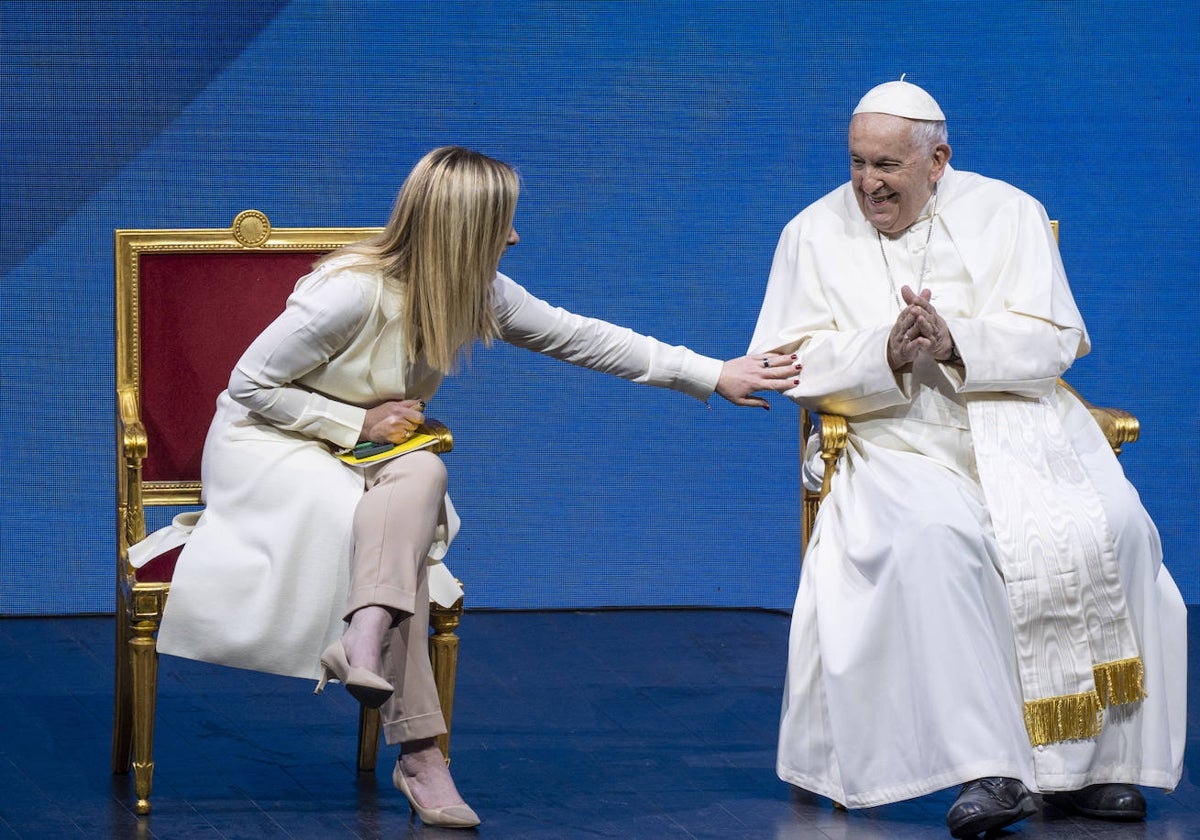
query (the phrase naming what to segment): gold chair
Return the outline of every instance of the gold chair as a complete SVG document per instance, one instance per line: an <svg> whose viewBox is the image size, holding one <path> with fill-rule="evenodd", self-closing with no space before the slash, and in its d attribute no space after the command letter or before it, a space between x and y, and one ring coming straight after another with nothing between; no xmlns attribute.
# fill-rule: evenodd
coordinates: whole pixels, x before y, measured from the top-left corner
<svg viewBox="0 0 1200 840"><path fill-rule="evenodd" d="M806 447L813 428L819 429L820 455L824 469L820 490L811 490L802 485L801 558L805 555L821 500L827 495L840 458L848 442L848 426L846 418L839 415L812 413L801 407L800 428L800 462L802 471L807 461ZM1083 402L1104 433L1115 454L1120 455L1123 445L1137 441L1140 433L1139 421L1132 414L1120 409L1095 406L1083 399L1075 389L1060 378L1059 383ZM1057 242L1059 235L1059 222L1052 219L1051 224Z"/></svg>
<svg viewBox="0 0 1200 840"><path fill-rule="evenodd" d="M129 564L128 548L146 536L145 506L195 506L201 504L200 457L216 398L246 346L281 310L295 283L322 254L375 233L373 228L311 228L273 229L264 213L250 209L239 214L228 229L115 230L117 453L117 545L116 640L112 766L114 774L126 774L133 769L137 814L149 814L153 771L153 744L158 662L156 639L179 549L164 554L136 569ZM459 639L455 633L464 611L461 597L450 609L431 603L430 652L440 700L448 729L452 718ZM360 708L357 764L360 772L374 772L381 726L379 710ZM449 755L449 732L438 740L444 755Z"/></svg>

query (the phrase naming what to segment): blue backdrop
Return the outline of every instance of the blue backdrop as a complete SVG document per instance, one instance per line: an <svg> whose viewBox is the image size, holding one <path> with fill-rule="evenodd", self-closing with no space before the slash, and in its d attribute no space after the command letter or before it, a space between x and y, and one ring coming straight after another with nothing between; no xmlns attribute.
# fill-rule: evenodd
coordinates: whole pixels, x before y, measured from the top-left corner
<svg viewBox="0 0 1200 840"><path fill-rule="evenodd" d="M1200 10L1193 0L1139 3L645 2L14 2L0 4L2 211L3 468L0 472L0 614L103 612L113 609L114 499L112 229L226 226L242 208L262 209L276 227L383 224L400 181L425 150L448 143L468 145L515 164L525 183L516 221L523 242L503 259L502 269L549 301L724 358L745 352L778 234L791 215L848 177L844 126L864 90L903 73L935 94L949 116L955 166L1006 179L1037 196L1062 223L1063 260L1097 348L1069 376L1093 402L1123 406L1140 416L1144 437L1122 459L1162 532L1167 562L1190 603L1200 597L1196 526L1200 426L1197 404L1200 238L1196 199ZM470 368L443 388L430 411L456 430L450 484L465 525L449 559L473 606L714 605L790 607L798 573L797 411L780 399L766 413L645 389L501 346L477 353Z"/></svg>

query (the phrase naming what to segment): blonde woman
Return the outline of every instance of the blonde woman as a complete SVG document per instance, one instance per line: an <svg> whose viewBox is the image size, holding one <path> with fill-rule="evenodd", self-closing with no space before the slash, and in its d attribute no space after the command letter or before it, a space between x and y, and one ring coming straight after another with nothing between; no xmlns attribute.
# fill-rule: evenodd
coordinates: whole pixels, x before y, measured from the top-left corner
<svg viewBox="0 0 1200 840"><path fill-rule="evenodd" d="M798 374L792 357L747 357L723 363L595 319L575 315L541 301L497 270L501 254L519 240L513 225L519 179L509 166L467 149L446 146L427 153L406 179L384 232L323 258L297 285L282 314L248 347L221 396L203 453L206 510L180 557L159 640L161 652L274 673L341 681L364 704L381 707L386 742L401 747L392 781L427 825L474 827L480 820L459 794L434 740L445 731L426 648L429 560L443 555L459 524L446 493L446 470L439 456L420 451L364 468L342 464L329 451L364 441L401 442L424 420L424 405L474 342L499 339L582 366L705 399L714 392L741 406L767 406L754 392L786 390Z"/></svg>

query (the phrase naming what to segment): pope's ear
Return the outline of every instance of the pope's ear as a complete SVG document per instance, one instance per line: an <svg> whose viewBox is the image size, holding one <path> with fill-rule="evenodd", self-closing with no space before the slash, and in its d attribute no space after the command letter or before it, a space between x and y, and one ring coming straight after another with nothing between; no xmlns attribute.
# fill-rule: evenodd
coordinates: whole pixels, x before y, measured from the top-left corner
<svg viewBox="0 0 1200 840"><path fill-rule="evenodd" d="M939 180L943 174L946 166L952 155L952 149L947 143L940 143L933 149L933 165L931 171L931 179L935 181Z"/></svg>

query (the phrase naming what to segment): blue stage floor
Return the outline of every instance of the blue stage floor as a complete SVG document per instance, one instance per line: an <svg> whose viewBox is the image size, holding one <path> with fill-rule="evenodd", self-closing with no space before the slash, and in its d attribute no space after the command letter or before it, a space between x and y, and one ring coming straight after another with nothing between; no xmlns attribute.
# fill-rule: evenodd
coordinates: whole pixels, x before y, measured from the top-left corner
<svg viewBox="0 0 1200 840"><path fill-rule="evenodd" d="M869 811L836 812L823 800L793 791L774 776L774 749L788 627L786 614L755 611L658 610L579 612L468 612L461 629L462 649L451 747L457 785L484 821L476 833L422 828L389 781L394 752L385 748L374 776L355 772L357 706L343 690L332 690L317 698L306 683L164 657L161 662L153 814L140 820L132 812L131 780L110 775L112 620L92 617L0 620L0 838L298 838L529 838L561 840L695 838L817 838L948 838L943 818L954 791ZM1146 824L1110 824L1065 815L1050 807L1003 836L1018 838L1200 838L1198 726L1200 620L1190 619L1192 692L1187 768L1175 794L1147 791L1150 819Z"/></svg>

